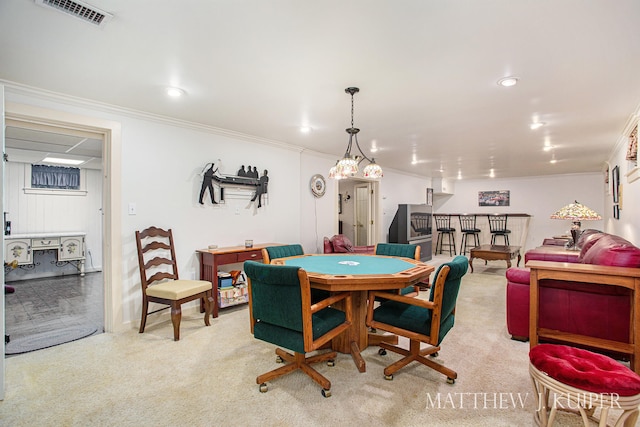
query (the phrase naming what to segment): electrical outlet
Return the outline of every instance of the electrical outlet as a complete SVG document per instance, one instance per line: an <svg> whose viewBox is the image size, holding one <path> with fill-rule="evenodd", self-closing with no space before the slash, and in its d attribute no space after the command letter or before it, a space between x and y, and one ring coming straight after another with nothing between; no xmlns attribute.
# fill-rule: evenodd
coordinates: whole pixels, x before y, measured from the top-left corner
<svg viewBox="0 0 640 427"><path fill-rule="evenodd" d="M240 215L240 209L241 208L237 207L235 209L235 215Z"/></svg>

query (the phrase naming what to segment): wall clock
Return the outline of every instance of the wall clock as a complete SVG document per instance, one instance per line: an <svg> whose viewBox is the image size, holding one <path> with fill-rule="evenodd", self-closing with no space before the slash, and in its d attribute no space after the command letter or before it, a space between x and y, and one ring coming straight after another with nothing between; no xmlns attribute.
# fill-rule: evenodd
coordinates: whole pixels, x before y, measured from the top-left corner
<svg viewBox="0 0 640 427"><path fill-rule="evenodd" d="M318 198L322 197L325 193L326 189L326 184L325 179L321 174L316 174L311 177L310 183L310 188L314 196Z"/></svg>

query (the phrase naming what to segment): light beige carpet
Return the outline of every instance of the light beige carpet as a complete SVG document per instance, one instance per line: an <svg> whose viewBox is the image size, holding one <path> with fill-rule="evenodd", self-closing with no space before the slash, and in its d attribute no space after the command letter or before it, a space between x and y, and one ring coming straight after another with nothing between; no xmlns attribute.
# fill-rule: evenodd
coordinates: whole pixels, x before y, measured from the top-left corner
<svg viewBox="0 0 640 427"><path fill-rule="evenodd" d="M173 342L170 320L159 324L151 319L144 335L133 330L120 334L101 334L63 345L9 358L6 362L6 398L0 405L0 425L9 426L332 426L532 426L535 401L528 373L528 344L510 340L505 327L505 268L490 263L488 268L477 264L475 273L465 275L458 302L456 324L444 340L438 361L459 372L455 385L447 384L444 376L415 363L396 373L393 382L383 379L382 369L400 356L390 353L379 357L376 346L363 350L368 372L359 374L349 355L340 354L334 367L318 365L318 369L332 381L332 397L323 398L317 385L300 371L270 382L268 393L259 393L256 376L276 367L274 346L254 339L250 333L247 306L223 310L211 327L204 327L200 315L183 315L180 342ZM559 425L581 425L578 420L562 415Z"/></svg>

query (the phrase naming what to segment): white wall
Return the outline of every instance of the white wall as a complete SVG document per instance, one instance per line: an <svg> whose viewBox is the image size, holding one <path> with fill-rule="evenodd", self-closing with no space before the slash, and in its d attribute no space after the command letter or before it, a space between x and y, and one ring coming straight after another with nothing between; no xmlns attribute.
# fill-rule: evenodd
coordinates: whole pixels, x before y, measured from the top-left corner
<svg viewBox="0 0 640 427"><path fill-rule="evenodd" d="M382 217L381 232L381 242L388 242L388 231L399 204L422 204L426 203L426 189L431 186L431 179L402 173L394 170L385 170L383 178L380 183Z"/></svg>
<svg viewBox="0 0 640 427"><path fill-rule="evenodd" d="M605 198L606 224L606 231L612 233L617 234L622 236L636 245L640 247L640 223L637 221L640 216L640 179L636 179L639 176L636 164L625 159L627 148L628 136L634 126L638 125L640 114L640 106L630 117L627 126L622 131L616 148L608 160L610 172L616 165L620 167L620 181L621 207L619 220L613 219L613 202L611 192L609 187ZM631 179L637 180L631 181L626 175L635 170Z"/></svg>
<svg viewBox="0 0 640 427"><path fill-rule="evenodd" d="M299 242L303 246L305 253L323 253L323 236L332 236L337 233L337 194L338 186L336 181L327 178L329 169L334 165L336 161L313 153L306 151L300 154L299 181L299 204L289 206L292 211L299 212L300 235ZM310 188L311 178L316 174L320 174L325 178L326 188L324 196L318 198L313 195Z"/></svg>

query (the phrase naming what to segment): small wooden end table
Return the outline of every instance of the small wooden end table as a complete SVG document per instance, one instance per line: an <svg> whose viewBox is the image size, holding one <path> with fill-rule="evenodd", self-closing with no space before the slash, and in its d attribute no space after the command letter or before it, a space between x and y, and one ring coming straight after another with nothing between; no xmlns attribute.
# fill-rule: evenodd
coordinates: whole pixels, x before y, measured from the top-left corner
<svg viewBox="0 0 640 427"><path fill-rule="evenodd" d="M473 274L473 265L472 263L474 258L479 258L486 261L495 260L505 260L507 263L507 268L511 268L511 259L517 258L517 265L518 267L521 259L520 246L510 246L488 245L482 245L471 249L470 251L469 264L471 272Z"/></svg>

